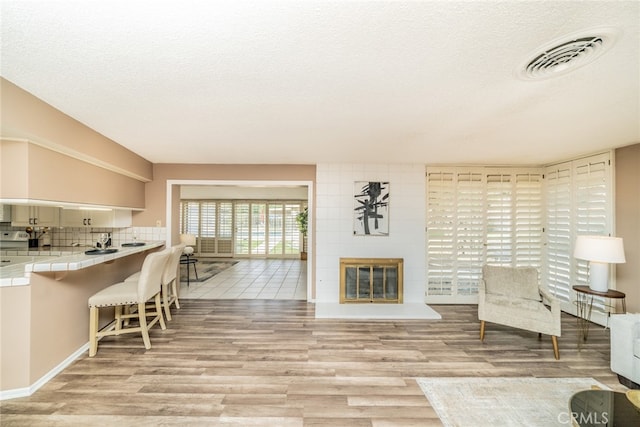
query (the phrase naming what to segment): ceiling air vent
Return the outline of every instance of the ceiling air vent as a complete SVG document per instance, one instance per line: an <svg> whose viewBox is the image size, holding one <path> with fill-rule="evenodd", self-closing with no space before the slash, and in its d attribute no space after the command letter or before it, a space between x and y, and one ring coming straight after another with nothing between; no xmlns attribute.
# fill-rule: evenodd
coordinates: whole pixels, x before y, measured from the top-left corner
<svg viewBox="0 0 640 427"><path fill-rule="evenodd" d="M608 29L590 30L588 34L584 32L563 37L538 49L536 54L532 55L533 59L529 60L524 67L520 68L520 77L527 79L543 79L560 75L572 71L593 61L613 45L615 31Z"/></svg>

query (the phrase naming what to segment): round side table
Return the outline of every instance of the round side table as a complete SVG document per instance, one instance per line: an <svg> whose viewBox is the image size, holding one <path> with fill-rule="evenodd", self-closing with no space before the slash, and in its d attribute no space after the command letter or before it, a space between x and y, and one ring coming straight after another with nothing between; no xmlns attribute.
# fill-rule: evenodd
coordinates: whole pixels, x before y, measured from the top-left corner
<svg viewBox="0 0 640 427"><path fill-rule="evenodd" d="M596 296L612 299L621 299L622 305L622 312L626 314L626 295L622 292L614 290L607 290L606 292L602 292L593 290L588 286L582 285L575 285L573 288L577 295L577 317L579 328L583 341L587 341L590 322L593 305L593 301Z"/></svg>

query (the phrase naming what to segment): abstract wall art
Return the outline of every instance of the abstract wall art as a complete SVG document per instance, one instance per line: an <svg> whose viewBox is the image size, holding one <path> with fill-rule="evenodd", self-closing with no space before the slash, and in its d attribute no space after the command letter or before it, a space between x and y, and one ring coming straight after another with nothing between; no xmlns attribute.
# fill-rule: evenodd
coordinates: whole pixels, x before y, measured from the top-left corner
<svg viewBox="0 0 640 427"><path fill-rule="evenodd" d="M354 235L388 236L389 232L389 211L390 189L389 182L356 181L354 189Z"/></svg>

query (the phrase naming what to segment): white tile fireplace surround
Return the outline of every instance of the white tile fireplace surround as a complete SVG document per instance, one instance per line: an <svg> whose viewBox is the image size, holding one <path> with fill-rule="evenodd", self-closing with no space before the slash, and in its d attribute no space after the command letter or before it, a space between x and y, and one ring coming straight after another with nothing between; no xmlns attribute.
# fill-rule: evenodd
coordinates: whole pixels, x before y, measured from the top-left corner
<svg viewBox="0 0 640 427"><path fill-rule="evenodd" d="M341 164L318 164L316 171L315 247L316 251L316 318L390 319L441 319L440 315L425 304L425 291L426 267L425 250L426 186L424 165L402 164L389 165ZM340 258L400 258L404 259L403 304L339 303L340 281ZM372 236L354 235L354 183L364 181L389 183L388 236Z"/></svg>

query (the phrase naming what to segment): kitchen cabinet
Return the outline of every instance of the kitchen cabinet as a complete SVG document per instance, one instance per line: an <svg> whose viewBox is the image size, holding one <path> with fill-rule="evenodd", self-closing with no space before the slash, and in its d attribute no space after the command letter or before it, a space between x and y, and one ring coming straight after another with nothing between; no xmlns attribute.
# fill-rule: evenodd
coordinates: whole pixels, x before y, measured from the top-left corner
<svg viewBox="0 0 640 427"><path fill-rule="evenodd" d="M106 210L82 209L63 209L61 213L60 225L68 227L104 227L108 228L115 227L126 227L131 226L131 211L122 209Z"/></svg>
<svg viewBox="0 0 640 427"><path fill-rule="evenodd" d="M15 205L12 207L11 220L11 226L29 226L52 227L57 227L59 224L59 213L60 209L58 207L40 206Z"/></svg>
<svg viewBox="0 0 640 427"><path fill-rule="evenodd" d="M11 206L7 204L0 204L0 222L9 222L12 220L11 215Z"/></svg>

